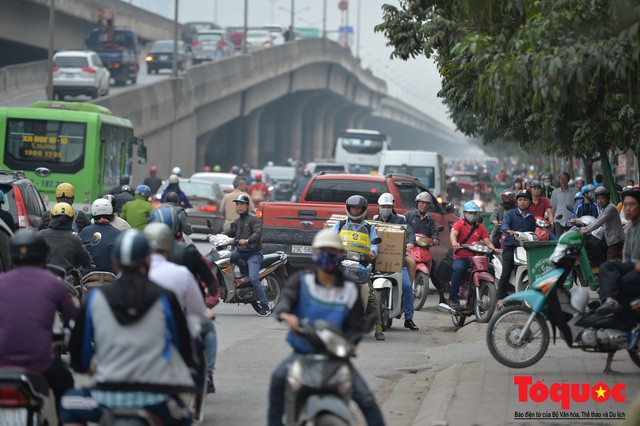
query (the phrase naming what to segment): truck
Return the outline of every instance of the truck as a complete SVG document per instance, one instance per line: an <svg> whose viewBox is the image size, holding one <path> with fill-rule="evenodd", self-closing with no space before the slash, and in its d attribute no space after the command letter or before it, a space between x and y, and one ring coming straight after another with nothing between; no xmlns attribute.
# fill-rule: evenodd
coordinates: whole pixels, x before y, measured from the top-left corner
<svg viewBox="0 0 640 426"><path fill-rule="evenodd" d="M417 178L427 186L431 192L443 198L446 192L446 183L443 156L435 152L416 150L388 150L380 152L380 173L384 174L393 173L405 173L413 176Z"/></svg>
<svg viewBox="0 0 640 426"><path fill-rule="evenodd" d="M353 195L363 195L368 201L367 219L372 219L378 212L377 200L381 194L387 192L392 194L395 200L395 211L400 214L415 208L415 197L421 192L426 191L431 193L422 182L411 176L404 174L372 175L344 174L334 174L321 172L310 179L298 203L282 202L261 202L255 214L262 218L263 228L263 250L267 253L283 250L288 256L288 264L295 268L312 266L311 254L312 254L311 242L316 233L323 228L325 221L335 214L345 214L345 203L347 198ZM442 225L444 229L440 234L441 245L433 247L432 251L435 259L439 261L450 247L449 235L452 224L459 219L453 213L453 207L446 203L441 203L433 196L434 201L430 207L429 213L434 219L437 225Z"/></svg>
<svg viewBox="0 0 640 426"><path fill-rule="evenodd" d="M94 51L98 54L104 65L108 68L115 85L126 85L129 79L133 85L136 83L139 70L138 56L140 51L137 34L130 27L115 27L115 14L109 9L98 8L98 26L90 30L85 40L85 45L87 49Z"/></svg>

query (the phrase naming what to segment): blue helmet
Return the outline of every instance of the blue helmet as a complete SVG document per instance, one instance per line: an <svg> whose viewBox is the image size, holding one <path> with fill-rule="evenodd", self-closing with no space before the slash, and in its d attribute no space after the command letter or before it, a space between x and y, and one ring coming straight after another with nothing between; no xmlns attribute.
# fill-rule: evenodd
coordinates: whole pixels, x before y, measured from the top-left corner
<svg viewBox="0 0 640 426"><path fill-rule="evenodd" d="M135 230L128 230L117 237L114 243L112 251L112 259L117 265L133 267L143 264L149 254L150 250L149 243L142 232Z"/></svg>
<svg viewBox="0 0 640 426"><path fill-rule="evenodd" d="M150 187L146 185L140 185L136 187L135 193L141 195L146 198L147 198L150 196L151 192Z"/></svg>
<svg viewBox="0 0 640 426"><path fill-rule="evenodd" d="M162 223L166 225L174 231L177 220L176 213L174 209L168 206L161 206L154 209L151 213L149 219L149 223Z"/></svg>
<svg viewBox="0 0 640 426"><path fill-rule="evenodd" d="M463 209L464 212L474 212L479 213L481 208L472 201L469 201L464 204Z"/></svg>
<svg viewBox="0 0 640 426"><path fill-rule="evenodd" d="M583 194L587 192L593 191L595 190L595 186L592 184L587 184L582 187L582 190Z"/></svg>
<svg viewBox="0 0 640 426"><path fill-rule="evenodd" d="M4 204L4 201L5 195L3 191L0 191L0 204Z"/></svg>

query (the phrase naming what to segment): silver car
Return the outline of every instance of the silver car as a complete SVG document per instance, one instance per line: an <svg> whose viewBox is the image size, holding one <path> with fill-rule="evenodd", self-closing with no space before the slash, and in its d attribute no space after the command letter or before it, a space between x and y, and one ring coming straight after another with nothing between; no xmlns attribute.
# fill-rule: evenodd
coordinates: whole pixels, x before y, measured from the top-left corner
<svg viewBox="0 0 640 426"><path fill-rule="evenodd" d="M235 46L225 30L204 30L198 32L194 37L192 43L192 60L194 65L199 64L204 62L215 61L230 57L235 53Z"/></svg>
<svg viewBox="0 0 640 426"><path fill-rule="evenodd" d="M62 51L55 54L53 58L54 65L53 72L53 84L54 98L60 100L64 100L65 96L87 95L93 99L109 94L109 86L110 74L107 68L103 66L101 59L96 52L90 51Z"/></svg>

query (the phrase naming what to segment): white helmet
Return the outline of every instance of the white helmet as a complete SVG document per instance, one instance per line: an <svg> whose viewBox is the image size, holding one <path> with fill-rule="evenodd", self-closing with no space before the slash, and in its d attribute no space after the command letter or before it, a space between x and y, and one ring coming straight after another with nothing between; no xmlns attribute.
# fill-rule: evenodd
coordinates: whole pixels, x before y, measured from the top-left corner
<svg viewBox="0 0 640 426"><path fill-rule="evenodd" d="M450 182L453 183L457 182L457 178L458 177L454 176L452 178L451 176Z"/></svg>
<svg viewBox="0 0 640 426"><path fill-rule="evenodd" d="M175 242L173 231L165 223L155 222L147 225L144 229L144 234L152 251L158 251L171 252Z"/></svg>
<svg viewBox="0 0 640 426"><path fill-rule="evenodd" d="M423 191L416 196L415 200L416 204L418 202L423 202L432 203L432 195L425 191Z"/></svg>
<svg viewBox="0 0 640 426"><path fill-rule="evenodd" d="M378 199L378 205L392 205L393 207L394 201L394 197L389 193L382 193Z"/></svg>
<svg viewBox="0 0 640 426"><path fill-rule="evenodd" d="M104 198L100 198L95 200L92 204L91 209L91 213L93 216L112 215L113 213L113 207L110 201Z"/></svg>
<svg viewBox="0 0 640 426"><path fill-rule="evenodd" d="M180 176L181 174L181 168L176 166L172 170L172 174L175 175Z"/></svg>
<svg viewBox="0 0 640 426"><path fill-rule="evenodd" d="M343 249L342 241L339 235L335 232L330 229L323 229L318 232L315 236L312 243L312 249L331 248L341 250Z"/></svg>
<svg viewBox="0 0 640 426"><path fill-rule="evenodd" d="M179 177L177 174L173 174L169 176L168 181L169 184L174 184L179 183Z"/></svg>

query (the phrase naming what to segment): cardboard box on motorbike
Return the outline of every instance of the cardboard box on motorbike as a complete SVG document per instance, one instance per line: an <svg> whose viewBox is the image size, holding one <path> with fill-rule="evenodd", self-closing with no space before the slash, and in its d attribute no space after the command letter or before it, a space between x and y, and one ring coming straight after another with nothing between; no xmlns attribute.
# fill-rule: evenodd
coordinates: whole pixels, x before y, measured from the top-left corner
<svg viewBox="0 0 640 426"><path fill-rule="evenodd" d="M401 272L404 265L404 260L406 249L407 229L407 225L391 224L374 221L366 221L374 226L378 235L383 240L378 246L378 255L375 262L374 270L381 272ZM324 228L331 228L338 221L347 219L347 215L341 215L333 214L325 223Z"/></svg>

